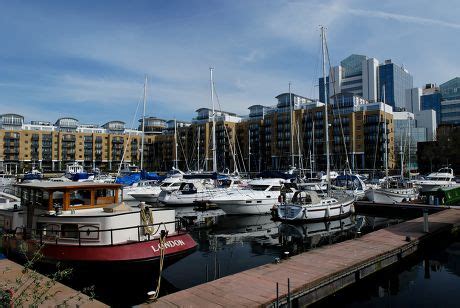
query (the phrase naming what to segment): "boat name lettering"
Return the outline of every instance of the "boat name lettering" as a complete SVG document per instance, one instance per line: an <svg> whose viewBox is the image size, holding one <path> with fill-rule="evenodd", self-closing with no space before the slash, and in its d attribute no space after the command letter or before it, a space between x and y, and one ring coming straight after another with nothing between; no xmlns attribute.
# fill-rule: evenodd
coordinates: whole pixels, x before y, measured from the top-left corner
<svg viewBox="0 0 460 308"><path fill-rule="evenodd" d="M179 246L184 246L186 245L184 241L182 240L171 240L173 241L168 241L164 243L164 245L165 249L166 249ZM152 245L151 247L154 253L159 252L160 250L160 244L158 244L155 246Z"/></svg>

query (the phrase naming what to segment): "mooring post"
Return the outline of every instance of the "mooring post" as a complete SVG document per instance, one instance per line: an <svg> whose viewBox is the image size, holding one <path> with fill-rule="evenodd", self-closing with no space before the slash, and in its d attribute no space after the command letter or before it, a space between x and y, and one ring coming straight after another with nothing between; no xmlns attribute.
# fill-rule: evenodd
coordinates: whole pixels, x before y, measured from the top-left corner
<svg viewBox="0 0 460 308"><path fill-rule="evenodd" d="M428 211L427 210L423 210L423 217L424 221L423 226L423 231L426 233L430 232L429 231L428 213Z"/></svg>
<svg viewBox="0 0 460 308"><path fill-rule="evenodd" d="M208 264L206 264L206 282L210 281L209 280L209 277Z"/></svg>
<svg viewBox="0 0 460 308"><path fill-rule="evenodd" d="M275 307L278 308L279 308L279 285L277 281L276 286L276 303Z"/></svg>
<svg viewBox="0 0 460 308"><path fill-rule="evenodd" d="M287 302L287 307L289 308L291 307L291 303L290 288L290 280L288 277L288 287Z"/></svg>

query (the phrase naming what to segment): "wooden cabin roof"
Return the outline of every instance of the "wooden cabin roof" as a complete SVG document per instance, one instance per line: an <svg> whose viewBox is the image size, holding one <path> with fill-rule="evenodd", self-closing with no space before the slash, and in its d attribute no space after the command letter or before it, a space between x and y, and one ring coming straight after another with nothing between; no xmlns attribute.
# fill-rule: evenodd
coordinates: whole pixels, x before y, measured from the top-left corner
<svg viewBox="0 0 460 308"><path fill-rule="evenodd" d="M118 189L122 187L122 184L107 183L85 182L49 182L43 181L41 182L33 182L29 183L15 184L15 186L22 188L26 188L46 190L59 190L64 189L68 190L89 189L99 189L97 188L106 189Z"/></svg>

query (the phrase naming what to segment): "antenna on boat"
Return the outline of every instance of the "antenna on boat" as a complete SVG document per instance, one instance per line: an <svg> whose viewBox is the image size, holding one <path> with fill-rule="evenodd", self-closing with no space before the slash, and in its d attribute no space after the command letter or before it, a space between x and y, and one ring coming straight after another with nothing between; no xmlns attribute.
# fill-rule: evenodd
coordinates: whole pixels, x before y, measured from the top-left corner
<svg viewBox="0 0 460 308"><path fill-rule="evenodd" d="M326 177L327 191L327 195L330 196L330 159L329 138L329 134L328 111L327 93L326 86L326 69L325 65L326 61L325 46L326 42L325 31L325 27L320 25L321 35L322 62L323 87L325 102L325 122L326 134L325 138L326 144L326 160L327 172Z"/></svg>
<svg viewBox="0 0 460 308"><path fill-rule="evenodd" d="M144 89L143 102L143 107L142 126L141 146L141 152L140 169L143 170L144 150L145 129L145 114L146 106L147 86L147 75L145 75Z"/></svg>

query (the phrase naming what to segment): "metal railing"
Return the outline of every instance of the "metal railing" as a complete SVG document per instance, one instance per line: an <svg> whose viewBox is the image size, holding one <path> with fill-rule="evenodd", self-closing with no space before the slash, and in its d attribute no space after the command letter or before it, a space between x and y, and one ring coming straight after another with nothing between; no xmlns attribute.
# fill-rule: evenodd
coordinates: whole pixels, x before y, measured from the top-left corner
<svg viewBox="0 0 460 308"><path fill-rule="evenodd" d="M82 246L82 242L86 244L90 243L95 246L102 246L109 245L106 243L97 243L96 240L100 240L103 233L110 233L110 246L114 246L114 232L137 229L137 242L143 242L150 241L156 235L160 236L162 232L167 231L166 226L175 223L175 235L185 234L186 232L183 226L183 220L175 220L173 221L163 222L159 223L127 227L97 230L78 230L74 229L68 230L55 230L37 229L21 227L16 228L15 233L18 233L18 230L22 230L23 239L39 239L40 245L48 243L59 244L60 242L67 244L78 241L78 246ZM78 237L61 237L59 236L65 232L72 233L76 233ZM88 236L95 233L99 236L94 239L86 237L82 237L82 233L84 233ZM144 231L147 228L153 228L154 232L153 233ZM124 241L115 244L125 243ZM129 239L128 241L133 241L133 239ZM88 227L95 225L87 225ZM82 226L79 228L83 228L86 226ZM164 225L164 229L160 227Z"/></svg>

